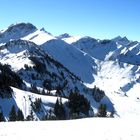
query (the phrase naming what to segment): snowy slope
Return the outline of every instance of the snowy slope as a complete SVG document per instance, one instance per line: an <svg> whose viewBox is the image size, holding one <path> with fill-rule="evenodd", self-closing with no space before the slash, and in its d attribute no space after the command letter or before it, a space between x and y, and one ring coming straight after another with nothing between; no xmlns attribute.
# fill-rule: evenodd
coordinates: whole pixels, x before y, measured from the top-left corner
<svg viewBox="0 0 140 140"><path fill-rule="evenodd" d="M114 105L115 110L116 112L116 116L123 117L135 117L140 115L140 108L139 110L140 102L140 96L138 92L139 91L140 79L140 61L139 63L140 57L140 43L136 41L130 41L125 37L117 37L111 40L97 40L93 38L89 37L84 37L73 43L71 44L85 52L91 56L96 58L98 60L96 61L97 67L97 74L94 74L94 82L91 84L85 84L92 89L95 85L101 89L105 91L106 94ZM106 99L104 97L103 102L107 103Z"/></svg>
<svg viewBox="0 0 140 140"><path fill-rule="evenodd" d="M127 45L122 45L120 49L119 47L119 49L114 51L110 57L111 59L114 58L112 59L117 59L121 62L122 62L135 65L140 65L140 43L136 42L132 42Z"/></svg>
<svg viewBox="0 0 140 140"><path fill-rule="evenodd" d="M72 72L76 75L82 79L80 80L82 80L87 83L92 83L94 80L93 75L95 67L96 69L96 64L93 58L91 57L87 54L74 47L73 46L68 44L61 40L51 40L42 45L41 48L42 48L56 60L58 61L66 67Z"/></svg>
<svg viewBox="0 0 140 140"><path fill-rule="evenodd" d="M84 37L82 38L77 41L71 44L78 48L87 53L93 57L100 60L105 60L108 54L117 49L116 42L108 40L97 40L93 38L89 37Z"/></svg>
<svg viewBox="0 0 140 140"><path fill-rule="evenodd" d="M69 36L61 38L62 40L69 44L71 44L79 40L80 38L81 40L81 36L70 36L68 37Z"/></svg>
<svg viewBox="0 0 140 140"><path fill-rule="evenodd" d="M121 62L137 65L139 65L140 63L140 43L136 41L130 41L125 37L117 37L111 40L97 40L93 38L89 37L84 37L71 44L83 51L87 53L93 57L100 60L104 61L105 60L119 60Z"/></svg>
<svg viewBox="0 0 140 140"><path fill-rule="evenodd" d="M107 61L103 62L100 62L100 66L98 70L97 74L95 77L95 82L92 84L87 84L88 87L93 88L95 85L101 89L105 91L106 94L114 105L114 106L116 113L116 117L136 117L140 115L140 107L139 109L140 103L140 95L138 91L139 91L140 82L139 81L140 75L139 70L140 72L140 67L132 65L125 64L112 61ZM104 97L102 101L102 102L107 103L106 99Z"/></svg>
<svg viewBox="0 0 140 140"><path fill-rule="evenodd" d="M19 139L23 140L32 138L34 140L47 138L48 139L54 140L59 139L63 140L67 139L71 139L71 140L75 139L86 140L84 139L90 140L94 139L103 140L139 140L140 138L140 132L139 134L140 125L138 125L139 119L134 119L136 120L130 119L101 119L94 118L90 119L84 119L68 121L56 121L28 122L15 122L1 123L0 128L0 139L2 140L15 139ZM14 129L11 129L11 125L12 127Z"/></svg>
<svg viewBox="0 0 140 140"><path fill-rule="evenodd" d="M72 37L67 34L60 35L59 37L55 37L49 33L44 30L38 30L35 32L30 34L22 39L31 41L38 45L50 55L56 60L60 62L62 64L77 76L87 83L92 83L94 80L93 75L94 71L94 67L96 67L96 65L93 58L89 56L85 53L69 44L65 43L68 42L66 40L66 39L70 40L71 43L78 40L81 37ZM67 42L63 42L65 41Z"/></svg>
<svg viewBox="0 0 140 140"><path fill-rule="evenodd" d="M48 111L54 107L54 105L56 102L57 97L48 96L44 95L40 95L33 93L17 89L17 88L12 87L13 91L13 97L9 99L4 99L0 98L0 106L6 119L8 119L9 115L9 111L10 112L13 105L18 109L18 108L21 109L24 115L24 118L26 118L30 113L32 109L31 106L31 102L34 102L36 98L37 99L41 99L42 101L42 106L43 114L42 114L39 116L38 117L34 111L34 118L37 120L39 120L46 115L47 111ZM67 101L67 99L62 98L62 101L63 103Z"/></svg>
<svg viewBox="0 0 140 140"><path fill-rule="evenodd" d="M62 94L68 94L70 90L75 88L76 86L79 90L79 91L83 92L84 88L86 88L81 82L78 78L62 65L58 62L53 59L43 50L40 47L33 43L28 41L22 40L15 40L10 42L5 45L1 46L0 51L1 49L0 61L1 63L10 65L14 71L16 71L20 76L26 83L34 84L39 87L43 88L44 86L45 81L55 90L59 87L60 89L60 86L63 90Z"/></svg>
<svg viewBox="0 0 140 140"><path fill-rule="evenodd" d="M33 50L36 45L32 43L25 41L19 40L15 40L17 41L12 41L7 43L7 44L0 47L1 54L0 57L0 62L4 64L8 64L11 65L14 70L17 70L15 71L22 69L20 68L24 68L24 65L27 64L30 66L34 66L33 65L29 59L28 56L29 56L28 52L28 48L29 50Z"/></svg>
<svg viewBox="0 0 140 140"><path fill-rule="evenodd" d="M55 37L49 33L44 30L45 29L39 29L41 30L36 30L36 31L28 35L21 39L26 40L28 40L33 42L38 45L41 45L50 40L55 39Z"/></svg>

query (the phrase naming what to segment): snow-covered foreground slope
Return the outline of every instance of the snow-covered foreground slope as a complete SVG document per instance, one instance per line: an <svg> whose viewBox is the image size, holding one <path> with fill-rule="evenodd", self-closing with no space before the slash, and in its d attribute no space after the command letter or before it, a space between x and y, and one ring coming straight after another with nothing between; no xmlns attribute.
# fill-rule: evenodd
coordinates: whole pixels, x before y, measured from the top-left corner
<svg viewBox="0 0 140 140"><path fill-rule="evenodd" d="M91 119L86 119L67 121L52 121L32 122L16 122L0 123L0 139L2 140L17 139L23 140L30 139L38 140L36 139L49 139L54 140L58 139L65 140L67 139L72 140L78 139L79 140L130 140L138 140L140 139L140 135L139 131L140 129L140 125L138 125L138 119L134 120L128 119L104 119L100 118L100 119L93 118Z"/></svg>

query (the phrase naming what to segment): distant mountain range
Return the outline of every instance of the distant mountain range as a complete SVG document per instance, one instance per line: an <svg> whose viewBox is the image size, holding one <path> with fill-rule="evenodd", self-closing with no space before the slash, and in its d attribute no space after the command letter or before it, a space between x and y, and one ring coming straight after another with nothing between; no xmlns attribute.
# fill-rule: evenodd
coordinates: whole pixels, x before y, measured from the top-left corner
<svg viewBox="0 0 140 140"><path fill-rule="evenodd" d="M89 37L72 36L66 33L59 36L54 36L43 28L42 29L38 29L30 23L20 23L16 24L13 24L6 29L0 31L0 62L3 66L0 70L1 77L0 81L3 83L3 75L12 75L11 77L14 77L10 70L5 69L5 64L10 65L10 69L19 77L22 81L20 88L15 80L14 84L6 84L13 90L11 98L3 97L6 93L2 94L4 91L1 85L1 89L0 107L7 121L9 113L13 105L14 105L16 109L21 109L25 119L33 110L34 118L37 120L41 120L52 111L53 112L57 97L62 97L62 101L66 106L71 92L76 92L85 97L90 103L89 116L94 116L97 112L98 109L101 104L106 104L108 114L114 112L115 117L140 117L140 96L139 92L140 82L140 43L136 41L131 41L124 37L119 36L110 40L102 40ZM37 112L33 109L33 103L40 97L42 101L41 106L41 111ZM101 89L106 94L102 94ZM68 108L66 112L70 112ZM99 88L101 90L95 90Z"/></svg>

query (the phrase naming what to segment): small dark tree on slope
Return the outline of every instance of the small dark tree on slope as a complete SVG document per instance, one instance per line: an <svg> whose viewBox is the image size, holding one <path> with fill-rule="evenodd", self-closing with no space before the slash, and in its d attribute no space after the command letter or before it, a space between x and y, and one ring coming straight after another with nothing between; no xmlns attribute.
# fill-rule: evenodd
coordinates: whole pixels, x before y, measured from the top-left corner
<svg viewBox="0 0 140 140"><path fill-rule="evenodd" d="M5 121L5 119L3 115L3 114L2 110L0 113L0 122Z"/></svg>
<svg viewBox="0 0 140 140"><path fill-rule="evenodd" d="M24 121L24 117L23 112L19 109L18 108L17 115L17 121Z"/></svg>
<svg viewBox="0 0 140 140"><path fill-rule="evenodd" d="M35 101L31 103L31 105L33 109L35 112L39 112L41 108L42 101L41 98L37 98L39 99L35 99Z"/></svg>
<svg viewBox="0 0 140 140"><path fill-rule="evenodd" d="M31 86L30 91L37 94L41 94L39 90L37 88L35 84L31 84Z"/></svg>
<svg viewBox="0 0 140 140"><path fill-rule="evenodd" d="M93 97L96 102L100 102L103 97L105 96L105 92L104 91L99 89L99 88L95 86L93 89L92 93Z"/></svg>
<svg viewBox="0 0 140 140"><path fill-rule="evenodd" d="M16 121L16 110L14 105L13 105L9 114L9 121Z"/></svg>
<svg viewBox="0 0 140 140"><path fill-rule="evenodd" d="M98 109L98 111L97 116L100 117L107 117L107 109L106 104L101 104Z"/></svg>
<svg viewBox="0 0 140 140"><path fill-rule="evenodd" d="M30 115L27 116L26 120L29 121L33 121L34 119L34 115L32 110L31 109Z"/></svg>

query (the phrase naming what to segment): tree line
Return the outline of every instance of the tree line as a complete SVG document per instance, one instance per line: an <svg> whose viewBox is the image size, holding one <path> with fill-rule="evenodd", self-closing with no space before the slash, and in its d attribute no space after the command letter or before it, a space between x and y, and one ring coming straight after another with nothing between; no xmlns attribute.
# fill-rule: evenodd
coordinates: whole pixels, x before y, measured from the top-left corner
<svg viewBox="0 0 140 140"><path fill-rule="evenodd" d="M107 112L107 108L106 104L100 104L97 110L97 112L95 115L93 110L89 101L85 96L79 93L79 91L75 90L74 91L70 91L70 93L68 97L68 101L64 103L62 101L62 97L57 97L56 103L55 103L53 108L48 111L47 112L45 116L40 119L43 120L64 120L81 118L90 117L108 117ZM8 121L26 121L35 120L35 116L33 116L37 113L43 112L42 107L42 101L39 97L39 99L35 99L35 102L31 101L31 110L29 115L25 118L22 111L20 109L16 110L15 106L12 106L9 115ZM104 95L105 95L104 91L103 91L96 87L94 87L92 95L96 102L99 102ZM2 110L1 108L0 115L0 121L6 121L3 114ZM112 118L114 114L112 112L111 116ZM92 112L93 116L91 116L90 112Z"/></svg>

